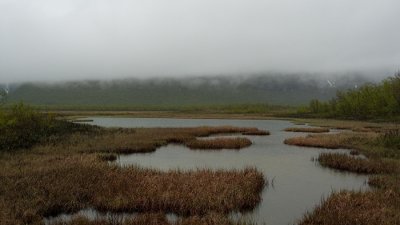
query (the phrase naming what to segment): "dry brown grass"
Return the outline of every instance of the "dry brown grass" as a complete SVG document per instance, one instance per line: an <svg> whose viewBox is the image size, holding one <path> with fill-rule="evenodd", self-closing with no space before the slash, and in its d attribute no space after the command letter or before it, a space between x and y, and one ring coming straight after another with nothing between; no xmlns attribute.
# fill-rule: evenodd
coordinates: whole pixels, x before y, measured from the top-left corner
<svg viewBox="0 0 400 225"><path fill-rule="evenodd" d="M341 153L321 153L318 158L319 163L323 166L331 168L340 170L353 172L357 173L374 174L381 174L396 173L399 167L397 163L392 160L368 159L362 158L358 158Z"/></svg>
<svg viewBox="0 0 400 225"><path fill-rule="evenodd" d="M110 217L105 219L101 219L97 218L98 219L91 220L83 216L78 216L74 218L70 221L55 221L49 224L52 225L169 225L169 224L164 214L160 213L148 213L146 214L140 214L137 216L131 219L126 219L122 220L121 218L114 218Z"/></svg>
<svg viewBox="0 0 400 225"><path fill-rule="evenodd" d="M43 217L65 212L76 212L85 208L94 208L101 211L122 212L142 212L146 213L159 212L167 213L172 212L181 215L204 215L212 212L223 214L233 211L244 211L253 209L261 200L260 194L264 186L265 182L263 174L254 169L223 171L200 170L189 172L174 171L164 172L133 167L123 168L112 166L103 161L113 157L113 153L142 151L144 149L153 149L159 146L175 141L183 143L199 136L221 133L243 132L247 129L227 127L211 128L205 128L165 129L109 129L90 134L77 134L69 136L62 143L41 145L28 150L0 154L0 224L41 224Z"/></svg>
<svg viewBox="0 0 400 225"><path fill-rule="evenodd" d="M240 137L235 137L237 138L223 138L203 139L198 139L187 142L186 141L186 146L190 148L191 149L241 149L250 146L252 143L249 139Z"/></svg>
<svg viewBox="0 0 400 225"><path fill-rule="evenodd" d="M296 123L306 123L312 126L325 127L333 129L340 129L349 130L360 131L362 130L367 131L368 128L369 130L370 131L378 131L384 128L389 128L396 127L396 124L390 123L380 123L364 121L346 120L324 119L294 119L293 121Z"/></svg>
<svg viewBox="0 0 400 225"><path fill-rule="evenodd" d="M103 161L114 161L119 157L115 154L111 153L100 153L99 155L98 153L98 158Z"/></svg>
<svg viewBox="0 0 400 225"><path fill-rule="evenodd" d="M220 127L208 127L186 128L161 128L117 129L109 129L93 134L76 134L56 146L45 146L49 150L46 152L61 151L88 153L100 152L107 153L115 153L120 154L137 153L154 152L158 147L172 143L185 144L196 141L197 137L205 137L217 134L243 134L267 132L254 128L243 128L228 126L224 126ZM44 150L43 146L40 146L41 151ZM236 149L236 145L233 145L234 149ZM229 146L224 147L229 149Z"/></svg>
<svg viewBox="0 0 400 225"><path fill-rule="evenodd" d="M400 224L400 200L399 192L391 190L384 190L386 191L364 192L353 192L345 191L333 194L312 212L306 215L299 224L302 225L396 225Z"/></svg>
<svg viewBox="0 0 400 225"><path fill-rule="evenodd" d="M356 156L361 154L360 153L358 150L354 149L350 151L350 155Z"/></svg>
<svg viewBox="0 0 400 225"><path fill-rule="evenodd" d="M97 160L96 155L78 155L69 157L50 157L46 156L25 158L19 159L22 161L9 163L2 169L9 169L17 164L21 167L8 170L3 170L1 174L0 211L5 214L2 218L5 224L39 223L44 216L55 215L62 212L75 212L84 208L92 207L101 211L122 212L173 212L180 215L201 215L211 211L222 213L233 211L249 210L255 207L261 200L260 194L264 186L264 176L253 168L240 171L214 171L202 170L190 172L183 172L175 171L165 172L136 168L125 168L111 167Z"/></svg>
<svg viewBox="0 0 400 225"><path fill-rule="evenodd" d="M250 225L255 224L249 221L236 221L234 222L226 217L226 216L219 214L212 213L205 216L199 217L201 216L195 216L186 218L182 218L182 219L178 221L177 225Z"/></svg>
<svg viewBox="0 0 400 225"><path fill-rule="evenodd" d="M368 184L374 187L381 189L388 189L400 191L400 178L399 174L393 174L391 175L378 175L370 177L368 181Z"/></svg>
<svg viewBox="0 0 400 225"><path fill-rule="evenodd" d="M331 131L327 128L319 127L290 127L292 128L288 128L284 129L284 131L291 132L299 132L316 133L323 133Z"/></svg>
<svg viewBox="0 0 400 225"><path fill-rule="evenodd" d="M249 225L252 223L246 222L233 222L232 220L228 219L226 215L217 214L213 213L203 216L195 216L179 218L175 223L169 223L166 217L163 213L148 213L144 214L140 214L131 219L125 219L125 220L109 217L111 218L89 220L88 218L80 216L74 218L70 221L55 221L49 225L173 225L171 224L180 225Z"/></svg>
<svg viewBox="0 0 400 225"><path fill-rule="evenodd" d="M263 136L270 135L270 132L269 131L259 130L250 130L248 131L242 132L243 135L248 135Z"/></svg>
<svg viewBox="0 0 400 225"><path fill-rule="evenodd" d="M393 174L387 175L388 174L374 176L369 179L368 184L377 188L377 189L366 192L345 191L333 194L312 212L306 214L300 223L300 225L317 225L321 224L332 225L382 225L395 225L400 224L400 177L398 172Z"/></svg>
<svg viewBox="0 0 400 225"><path fill-rule="evenodd" d="M277 119L273 112L257 113L244 113L222 112L205 112L207 111L199 112L200 111L192 112L156 111L53 111L51 112L64 117L72 119L79 118L86 118L89 116L98 116L117 117L140 118L170 118L193 119L237 119L258 120L273 119Z"/></svg>
<svg viewBox="0 0 400 225"><path fill-rule="evenodd" d="M395 147L386 147L382 141L382 137L385 133L377 132L340 132L342 133L330 134L317 134L309 135L305 137L299 137L289 138L284 141L285 144L292 145L308 147L324 148L333 149L338 149L340 148L353 150L353 153L359 153L363 154L369 158L389 158L400 159L400 150Z"/></svg>
<svg viewBox="0 0 400 225"><path fill-rule="evenodd" d="M354 154L363 153L368 159L355 157L345 154L320 154L318 160L321 165L345 171L370 174L383 174L369 179L369 185L379 188L365 192L346 191L334 193L312 212L306 214L299 224L304 225L376 225L382 224L387 225L400 224L400 203L399 150L395 148L389 148L384 146L381 141L382 133L392 125L382 125L383 128L373 125L365 126L365 123L352 122L349 126L354 126L348 129L360 131L361 132L345 132L337 134L329 134L309 135L305 137L296 137L285 140L286 144L301 146L325 148L335 149L339 148L352 149Z"/></svg>
<svg viewBox="0 0 400 225"><path fill-rule="evenodd" d="M291 145L322 148L335 149L343 148L346 149L358 148L360 144L364 143L367 140L378 138L378 134L372 133L362 133L344 132L336 134L327 134L309 135L305 137L296 137L287 139L283 142L286 144Z"/></svg>

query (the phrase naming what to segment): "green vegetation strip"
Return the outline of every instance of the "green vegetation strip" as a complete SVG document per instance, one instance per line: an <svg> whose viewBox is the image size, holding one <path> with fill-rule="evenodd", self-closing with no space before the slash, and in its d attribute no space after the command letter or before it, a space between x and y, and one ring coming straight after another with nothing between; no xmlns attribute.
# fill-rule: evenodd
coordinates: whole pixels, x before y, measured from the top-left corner
<svg viewBox="0 0 400 225"><path fill-rule="evenodd" d="M400 117L400 72L378 84L367 84L360 87L344 91L338 92L336 97L326 102L322 102L316 99L311 101L308 107L304 108L298 110L297 116L334 118L340 118L364 120L376 120L399 121Z"/></svg>

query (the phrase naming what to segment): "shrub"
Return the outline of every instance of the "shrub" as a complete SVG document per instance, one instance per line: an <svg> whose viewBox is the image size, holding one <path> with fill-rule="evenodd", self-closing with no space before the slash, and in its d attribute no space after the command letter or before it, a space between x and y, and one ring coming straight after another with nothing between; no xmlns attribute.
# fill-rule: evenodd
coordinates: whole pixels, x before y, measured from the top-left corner
<svg viewBox="0 0 400 225"><path fill-rule="evenodd" d="M400 150L400 129L388 129L390 130L386 130L383 134L382 133L378 139L378 141L384 145L384 147Z"/></svg>
<svg viewBox="0 0 400 225"><path fill-rule="evenodd" d="M69 122L56 119L54 115L41 113L32 108L21 103L16 105L12 106L10 110L0 110L0 150L13 150L21 148L28 148L39 142L50 139L56 136L60 136L75 130L86 130L91 129L86 125L76 124Z"/></svg>

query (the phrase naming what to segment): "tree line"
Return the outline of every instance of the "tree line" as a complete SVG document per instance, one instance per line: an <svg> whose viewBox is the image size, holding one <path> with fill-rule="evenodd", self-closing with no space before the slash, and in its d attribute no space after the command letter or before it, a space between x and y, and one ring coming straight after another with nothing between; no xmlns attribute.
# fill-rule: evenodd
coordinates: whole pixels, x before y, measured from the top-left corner
<svg viewBox="0 0 400 225"><path fill-rule="evenodd" d="M305 109L308 113L315 116L354 119L358 119L362 120L369 119L400 119L400 71L392 77L388 78L377 84L366 84L360 87L337 92L337 96L328 101L320 101L315 99L310 101L309 106Z"/></svg>

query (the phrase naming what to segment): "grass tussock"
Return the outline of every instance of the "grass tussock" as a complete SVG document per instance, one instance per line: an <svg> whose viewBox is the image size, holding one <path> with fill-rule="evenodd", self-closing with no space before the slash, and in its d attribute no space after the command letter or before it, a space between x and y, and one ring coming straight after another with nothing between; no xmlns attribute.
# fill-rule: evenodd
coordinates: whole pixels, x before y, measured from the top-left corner
<svg viewBox="0 0 400 225"><path fill-rule="evenodd" d="M360 141L364 138L364 134L359 134L347 132L336 134L327 134L309 135L305 137L297 137L289 138L284 141L285 144L292 145L308 147L326 148L331 149L348 148L352 148L354 143Z"/></svg>
<svg viewBox="0 0 400 225"><path fill-rule="evenodd" d="M155 170L132 167L122 168L105 162L115 159L117 154L124 153L150 152L163 145L174 142L184 144L201 137L223 133L234 133L257 132L257 128L219 127L175 128L109 129L60 121L63 126L58 126L59 120L40 114L22 106L19 106L13 110L19 114L0 111L0 131L7 135L0 137L0 225L19 224L42 224L44 217L65 213L72 213L87 208L110 212L171 213L184 216L205 215L210 213L227 214L233 211L244 211L254 209L261 200L261 192L265 184L264 175L252 168L240 170L223 171L199 170L190 172L174 171L163 172ZM133 221L132 224L159 223L150 216ZM76 224L85 224L85 218L77 218Z"/></svg>
<svg viewBox="0 0 400 225"><path fill-rule="evenodd" d="M241 134L249 132L263 132L255 128L243 128L227 126L220 127L208 127L186 128L159 128L115 129L103 129L93 133L76 133L54 146L48 145L44 147L40 146L40 151L43 151L47 149L47 152L58 151L56 152L64 151L82 153L113 153L118 154L141 153L153 152L159 147L170 143L174 143L186 145L196 142L198 137L205 137L218 134ZM235 139L219 143L220 144L227 144L223 147L229 149L237 149L237 143L240 146L247 142L241 139L237 140ZM210 145L210 147L219 145L217 141L214 145Z"/></svg>
<svg viewBox="0 0 400 225"><path fill-rule="evenodd" d="M101 219L97 218L93 220L91 220L83 216L78 216L69 221L54 221L48 225L170 225L166 218L164 214L160 213L147 213L145 214L140 214L131 219L115 218L111 216L105 219Z"/></svg>
<svg viewBox="0 0 400 225"><path fill-rule="evenodd" d="M396 127L396 124L390 123L382 123L362 121L351 120L347 120L325 119L313 119L309 118L311 119L294 119L295 124L296 123L300 123L298 122L306 123L312 126L325 127L332 129L346 130L358 132L364 131L365 132L379 132L383 129L391 129Z"/></svg>
<svg viewBox="0 0 400 225"><path fill-rule="evenodd" d="M399 165L395 161L372 159L358 158L345 154L339 153L321 153L318 158L318 162L323 166L335 169L359 173L370 174L381 174L394 173L398 171Z"/></svg>
<svg viewBox="0 0 400 225"><path fill-rule="evenodd" d="M331 134L317 134L309 135L305 137L299 137L289 138L284 141L285 144L291 145L320 148L337 149L341 148L355 150L361 153L370 158L389 158L400 159L400 148L397 148L396 145L387 144L381 139L384 139L386 135L384 132L372 133L341 132L343 133Z"/></svg>
<svg viewBox="0 0 400 225"><path fill-rule="evenodd" d="M223 138L203 139L198 139L187 142L185 145L191 149L241 149L249 146L253 143L247 138L238 137L236 138Z"/></svg>
<svg viewBox="0 0 400 225"><path fill-rule="evenodd" d="M89 220L88 218L80 216L72 219L71 221L56 221L48 225L173 225L171 224L178 225L250 225L253 223L247 222L240 222L242 221L235 222L231 220L225 215L213 213L208 214L204 216L194 216L179 218L176 222L172 223L168 221L163 213L148 213L144 214L139 214L133 218L124 220L120 218L115 218L111 217L104 219L99 219Z"/></svg>
<svg viewBox="0 0 400 225"><path fill-rule="evenodd" d="M103 161L114 161L119 157L115 154L111 153L100 153L98 156L99 159Z"/></svg>
<svg viewBox="0 0 400 225"><path fill-rule="evenodd" d="M292 128L288 128L284 129L284 131L291 132L298 132L315 133L325 133L330 131L329 128L319 127L290 127Z"/></svg>
<svg viewBox="0 0 400 225"><path fill-rule="evenodd" d="M350 149L357 148L360 144L364 144L366 141L377 138L379 134L371 133L361 133L345 132L334 134L320 134L310 135L303 137L299 137L289 138L284 141L285 144L292 145L310 147L324 148L333 149L340 149L338 148Z"/></svg>
<svg viewBox="0 0 400 225"><path fill-rule="evenodd" d="M350 151L350 155L356 156L361 154L360 153L358 150L354 149Z"/></svg>
<svg viewBox="0 0 400 225"><path fill-rule="evenodd" d="M393 174L389 175L378 175L370 177L368 181L368 184L379 189L383 189L400 190L400 178L398 174Z"/></svg>
<svg viewBox="0 0 400 225"><path fill-rule="evenodd" d="M99 160L96 154L52 155L26 153L22 155L3 155L1 159L0 182L0 211L1 219L0 224L40 224L44 217L61 213L67 213L76 212L85 208L93 208L100 211L121 212L173 212L179 215L203 215L209 212L215 212L224 214L233 211L244 211L252 209L262 200L260 194L265 184L264 175L254 169L223 171L200 170L189 172L172 171L164 172L133 167L127 168L113 167Z"/></svg>
<svg viewBox="0 0 400 225"><path fill-rule="evenodd" d="M255 224L250 221L240 221L242 220L237 221L233 221L229 219L224 215L212 213L201 217L197 216L189 217L180 219L176 224L181 225L253 225Z"/></svg>
<svg viewBox="0 0 400 225"><path fill-rule="evenodd" d="M326 200L322 202L320 206L316 207L313 212L306 214L303 219L299 223L299 225L378 225L391 225L400 224L400 197L398 192L391 190L369 192L365 192L343 191L338 193L334 193Z"/></svg>
<svg viewBox="0 0 400 225"><path fill-rule="evenodd" d="M400 152L400 128L396 128L398 129L388 129L384 130L377 141L383 144L385 147L398 149Z"/></svg>
<svg viewBox="0 0 400 225"><path fill-rule="evenodd" d="M248 131L242 132L243 135L248 135L263 136L270 135L270 132L269 131L259 130L250 130Z"/></svg>
<svg viewBox="0 0 400 225"><path fill-rule="evenodd" d="M352 125L358 124L351 129L359 131L357 132L345 132L337 134L327 134L309 135L305 137L296 137L285 140L286 144L301 146L325 148L335 149L339 148L352 149L351 155L343 154L333 153L321 153L318 159L320 165L345 171L368 174L377 174L369 179L368 184L377 188L366 192L345 191L334 193L311 212L306 214L299 223L301 225L351 225L355 224L360 225L400 224L400 190L399 167L400 152L397 146L397 134L393 131L393 125L389 129L387 125L377 126L373 125L367 126L360 122L348 122ZM368 158L354 157L352 155L363 154ZM360 128L361 125L366 126Z"/></svg>

